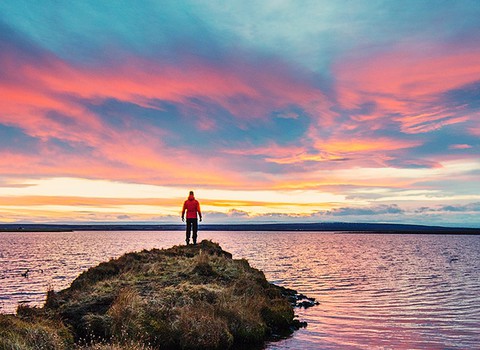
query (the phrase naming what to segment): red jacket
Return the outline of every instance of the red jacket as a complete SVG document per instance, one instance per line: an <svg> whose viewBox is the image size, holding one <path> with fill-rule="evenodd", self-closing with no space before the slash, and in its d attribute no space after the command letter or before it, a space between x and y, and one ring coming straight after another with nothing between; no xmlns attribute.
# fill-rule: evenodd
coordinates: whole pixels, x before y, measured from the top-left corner
<svg viewBox="0 0 480 350"><path fill-rule="evenodd" d="M182 218L184 215L186 209L187 213L186 218L188 219L192 219L190 218L196 219L197 217L197 211L201 218L202 216L199 202L195 199L193 195L190 195L186 201L184 203L182 211Z"/></svg>

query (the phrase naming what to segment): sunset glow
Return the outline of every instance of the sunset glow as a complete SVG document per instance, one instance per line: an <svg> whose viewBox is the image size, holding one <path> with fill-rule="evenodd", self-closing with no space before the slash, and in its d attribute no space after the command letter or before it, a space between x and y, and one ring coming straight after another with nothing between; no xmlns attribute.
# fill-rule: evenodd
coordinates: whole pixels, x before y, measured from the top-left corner
<svg viewBox="0 0 480 350"><path fill-rule="evenodd" d="M346 4L321 0L306 4L293 1L230 2L204 1L147 2L134 6L128 1L98 4L94 1L55 3L7 1L0 3L0 222L119 222L180 223L180 210L189 190L194 190L204 212L205 222L279 222L368 221L480 227L480 1L406 1L400 8L396 1L359 1Z"/></svg>

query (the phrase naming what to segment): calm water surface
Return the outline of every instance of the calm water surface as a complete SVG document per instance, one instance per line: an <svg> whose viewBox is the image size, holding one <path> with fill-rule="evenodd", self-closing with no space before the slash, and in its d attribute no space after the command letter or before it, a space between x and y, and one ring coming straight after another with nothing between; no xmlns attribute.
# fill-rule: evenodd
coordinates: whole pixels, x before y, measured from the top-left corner
<svg viewBox="0 0 480 350"><path fill-rule="evenodd" d="M237 258L247 258L254 267L264 270L267 280L293 289L318 299L320 306L297 310L299 318L308 322L308 327L297 332L291 338L268 345L268 349L480 349L480 236L360 234L290 232L200 232L200 237L214 240ZM164 248L183 243L183 232L122 232L23 233L0 233L0 312L14 312L18 302L27 301L32 305L42 304L47 288L61 289L67 287L80 272L99 263L127 252L153 248ZM28 278L21 276L29 268Z"/></svg>

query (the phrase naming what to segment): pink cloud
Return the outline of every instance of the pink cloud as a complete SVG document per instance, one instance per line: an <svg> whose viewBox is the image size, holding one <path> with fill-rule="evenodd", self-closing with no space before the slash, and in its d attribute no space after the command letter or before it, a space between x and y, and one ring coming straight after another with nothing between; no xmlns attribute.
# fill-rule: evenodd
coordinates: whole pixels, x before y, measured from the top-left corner
<svg viewBox="0 0 480 350"><path fill-rule="evenodd" d="M348 169L356 167L400 167L404 166L411 167L440 167L439 163L433 160L410 159L409 149L422 145L422 140L404 140L391 137L370 137L359 132L356 136L346 137L340 133L327 138L316 137L301 145L294 146L288 145L283 146L273 143L260 147L245 145L237 149L224 150L223 153L247 157L254 156L266 162L285 166L294 165L304 170L313 171L320 169L331 170ZM298 182L302 181L303 175L297 174Z"/></svg>
<svg viewBox="0 0 480 350"><path fill-rule="evenodd" d="M49 56L46 64L34 66L29 62L16 61L17 82L0 82L0 90L7 98L0 105L0 111L10 117L2 116L1 122L14 122L15 117L28 115L32 122L44 112L53 110L66 115L80 118L84 123L86 111L74 103L72 97L93 100L116 99L130 102L143 106L153 107L150 101L157 100L188 104L190 99L197 98L212 102L225 108L233 115L242 119L263 118L273 111L293 105L298 105L312 113L328 109L328 103L322 92L300 78L288 73L290 67L274 66L260 66L243 62L231 62L228 66L216 65L196 59L186 60L187 65L180 67L170 63L150 61L138 58L132 58L122 63L104 67L90 68L81 68L72 66L57 58ZM0 55L0 63L11 65L12 58L6 52Z"/></svg>
<svg viewBox="0 0 480 350"><path fill-rule="evenodd" d="M458 150L465 149L469 149L474 148L470 145L466 144L453 144L455 145L450 145L449 148L452 149L460 149Z"/></svg>
<svg viewBox="0 0 480 350"><path fill-rule="evenodd" d="M476 127L473 127L469 128L469 132L473 135L478 136L480 137L480 126Z"/></svg>
<svg viewBox="0 0 480 350"><path fill-rule="evenodd" d="M262 67L247 63L231 66L213 66L207 62L193 59L185 66L181 67L163 62L156 62L134 58L120 64L97 68L74 67L55 57L49 55L37 65L19 59L15 64L15 78L0 81L0 123L22 129L26 134L38 138L44 143L36 157L20 154L2 152L4 157L0 162L0 170L4 173L98 177L136 181L179 183L191 183L191 171L195 169L195 181L204 185L222 184L234 187L248 184L248 178L228 166L229 160L209 156L208 159L193 152L170 148L163 141L166 131L154 126L142 131L129 128L122 130L112 128L104 119L87 109L81 101L86 99L93 103L113 99L151 108L159 108L154 105L157 100L174 103L192 114L192 124L200 130L214 130L217 126L215 117L191 100L198 99L226 108L240 124L253 118L266 118L274 111L298 105L308 112L315 113L326 108L327 102L321 91L300 79L288 74L288 67ZM89 154L65 154L59 149L47 147L45 142L53 138L81 144L90 149ZM12 58L5 52L0 54L0 63L12 64Z"/></svg>
<svg viewBox="0 0 480 350"><path fill-rule="evenodd" d="M377 128L391 120L399 122L404 132L409 133L417 133L430 131L446 125L462 123L473 119L472 115L462 107L452 107L442 100L442 94L450 90L457 89L480 80L480 49L476 49L457 47L423 47L404 44L398 46L391 51L361 58L344 60L335 67L335 71L338 83L339 101L344 108L351 109L357 108L366 102L375 103L375 111L368 115L355 116L360 121L365 121Z"/></svg>
<svg viewBox="0 0 480 350"><path fill-rule="evenodd" d="M249 184L246 178L233 171L222 169L222 162L198 158L188 153L179 151L166 155L150 148L151 144L147 143L140 145L139 140L131 140L116 144L110 143L102 145L93 155L75 154L65 154L60 150L43 147L34 155L17 153L10 151L0 151L0 171L3 175L35 177L77 177L94 179L98 178L139 183L145 183L161 185L214 186L224 186L235 188Z"/></svg>
<svg viewBox="0 0 480 350"><path fill-rule="evenodd" d="M273 110L286 107L292 104L299 105L312 112L323 109L327 102L321 91L288 73L288 69L280 71L275 68L258 66L250 64L239 64L239 66L214 66L205 61L191 60L186 67L178 67L172 64L131 58L128 62L117 65L89 70L70 66L59 60L54 60L48 68L27 66L21 67L20 74L36 82L36 87L48 96L53 108L58 101L51 101L53 94L61 94L90 99L114 98L119 100L132 102L141 105L150 106L149 100L155 99L186 104L190 98L199 98L214 102L228 110L235 116L241 118L253 118L264 117Z"/></svg>

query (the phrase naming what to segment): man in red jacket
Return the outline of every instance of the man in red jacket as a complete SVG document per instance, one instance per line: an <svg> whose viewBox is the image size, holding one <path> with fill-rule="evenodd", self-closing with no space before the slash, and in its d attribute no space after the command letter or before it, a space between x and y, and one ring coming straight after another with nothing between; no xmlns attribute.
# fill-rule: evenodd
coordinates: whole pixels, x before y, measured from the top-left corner
<svg viewBox="0 0 480 350"><path fill-rule="evenodd" d="M199 202L195 199L193 191L190 191L188 199L184 203L181 216L183 222L185 219L185 211L187 220L186 225L186 244L188 245L190 241L190 233L193 228L193 244L195 245L197 241L197 233L198 229L197 212L201 222L202 220L202 215Z"/></svg>

